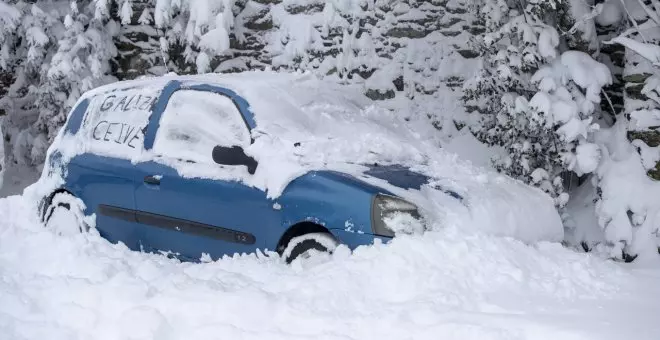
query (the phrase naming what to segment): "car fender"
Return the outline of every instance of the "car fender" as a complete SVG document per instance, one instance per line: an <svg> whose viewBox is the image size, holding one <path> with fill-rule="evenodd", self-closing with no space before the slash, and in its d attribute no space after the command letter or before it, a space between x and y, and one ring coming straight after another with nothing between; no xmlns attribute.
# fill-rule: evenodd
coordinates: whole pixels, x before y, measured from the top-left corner
<svg viewBox="0 0 660 340"><path fill-rule="evenodd" d="M324 227L342 243L353 244L352 238L373 238L371 227L371 206L374 195L380 193L386 193L385 190L358 180L350 175L329 171L312 171L296 179L289 184L280 197L275 200L274 206L281 211L281 228L269 237L267 249L275 249L277 243L289 228L301 223L311 223Z"/></svg>

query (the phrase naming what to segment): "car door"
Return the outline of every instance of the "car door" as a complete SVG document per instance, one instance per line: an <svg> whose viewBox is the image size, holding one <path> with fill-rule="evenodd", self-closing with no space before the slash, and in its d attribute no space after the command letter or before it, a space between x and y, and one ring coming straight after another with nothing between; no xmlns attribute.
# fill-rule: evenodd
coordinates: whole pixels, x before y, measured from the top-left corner
<svg viewBox="0 0 660 340"><path fill-rule="evenodd" d="M121 242L134 250L140 250L142 246L140 242L140 226L137 222L134 212L135 169L130 159L140 158L144 151L144 134L153 104L160 92L155 89L132 88L103 93L81 103L74 112L74 116L82 116L80 125L69 131L75 138L75 143L84 146L84 152L74 157L68 162L66 174L67 187L86 204L86 213L96 215L96 228L103 237L113 243Z"/></svg>
<svg viewBox="0 0 660 340"><path fill-rule="evenodd" d="M248 147L251 141L249 130L242 115L230 97L219 93L184 88L174 92L169 99L160 119L151 151L156 159L137 164L137 185L135 193L138 221L145 225L144 241L152 251L165 252L186 260L198 260L205 253L216 259L222 256L253 251L263 246L268 224L275 220L273 206L263 191L245 185L239 180L251 176L245 166L222 166L213 161L212 155L215 145Z"/></svg>

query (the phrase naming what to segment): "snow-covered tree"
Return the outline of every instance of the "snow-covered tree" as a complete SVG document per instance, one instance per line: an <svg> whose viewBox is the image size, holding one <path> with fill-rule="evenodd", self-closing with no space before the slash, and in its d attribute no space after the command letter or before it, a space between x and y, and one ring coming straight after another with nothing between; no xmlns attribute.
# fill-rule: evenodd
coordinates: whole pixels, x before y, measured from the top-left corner
<svg viewBox="0 0 660 340"><path fill-rule="evenodd" d="M583 52L568 50L569 42L577 40L586 41L592 37L577 28L591 21L589 17L564 19L572 12L568 1L525 1L483 0L476 5L486 30L480 40L483 57L483 66L479 74L466 84L464 99L469 107L477 107L476 122L471 128L480 139L490 145L499 145L506 149L507 155L495 161L495 166L503 172L538 186L556 199L557 206L563 207L569 199L561 175L571 170L578 175L592 172L598 164L599 151L596 145L590 142L591 134L597 127L593 125L593 114L598 108L601 88L611 82L609 70Z"/></svg>
<svg viewBox="0 0 660 340"><path fill-rule="evenodd" d="M0 3L0 98L3 98L7 95L8 88L13 81L14 77L12 66L14 65L14 55L12 50L15 43L16 36L9 33L16 30L20 24L21 12L16 8L7 3ZM3 122L5 118L7 103L2 99L0 99L0 186L2 185L4 170L5 172L4 135L2 128Z"/></svg>
<svg viewBox="0 0 660 340"><path fill-rule="evenodd" d="M122 2L118 1L110 5L110 18L119 24L119 31L114 37L114 44L117 49L117 56L112 60L113 74L119 79L132 79L142 76L162 75L170 71L179 71L171 63L165 64L169 59L167 45L161 45L161 41L165 43L163 30L156 29L153 16L155 0L131 0Z"/></svg>
<svg viewBox="0 0 660 340"><path fill-rule="evenodd" d="M182 58L184 63L194 65L198 73L212 72L214 68L213 58L226 52L230 49L230 34L234 25L234 16L233 8L236 0L194 0L180 1L156 0L153 14L156 28L164 31L165 35L161 40L161 47L166 53L170 46L179 46L183 48Z"/></svg>
<svg viewBox="0 0 660 340"><path fill-rule="evenodd" d="M52 1L29 4L19 1L4 5L12 8L4 12L19 20L2 20L4 26L14 28L4 34L0 68L6 72L13 74L13 79L5 95L0 100L0 105L8 115L3 122L6 140L10 147L6 155L12 162L36 165L42 163L48 145L63 123L68 112L82 92L114 79L109 76L109 61L116 53L111 37L115 30L110 22L95 14L99 8L97 1Z"/></svg>
<svg viewBox="0 0 660 340"><path fill-rule="evenodd" d="M0 100L0 106L7 114L3 121L4 139L7 143L5 150L8 161L17 163L38 164L40 161L32 162L32 150L33 142L38 134L33 126L37 119L39 113L37 105L44 72L47 68L54 49L56 48L59 35L63 33L63 25L61 21L61 6L42 6L19 1L5 4L4 13L13 13L14 18L20 18L10 30L3 32L2 60L0 67L5 73L10 75L9 85L5 94Z"/></svg>
<svg viewBox="0 0 660 340"><path fill-rule="evenodd" d="M639 256L657 256L660 249L660 204L657 198L660 194L660 132L660 0L627 0L623 1L606 1L601 16L603 21L610 24L629 23L620 35L605 43L625 46L625 65L622 78L625 82L624 103L625 119L618 120L617 124L600 137L604 159L597 172L599 193L596 204L596 213L599 225L603 228L606 244L600 246L612 257L631 260Z"/></svg>
<svg viewBox="0 0 660 340"><path fill-rule="evenodd" d="M43 159L49 141L53 139L66 119L66 115L82 93L100 85L116 80L110 73L110 61L117 53L111 37L117 33L116 23L109 21L99 8L97 3L79 3L84 7L78 8L79 2L73 1L70 4L71 11L63 17L64 30L63 35L59 37L56 50L51 59L47 69L42 69L42 85L37 91L39 98L36 103L39 111L39 117L34 126L41 135L37 136L39 144L35 143L32 152L32 159Z"/></svg>

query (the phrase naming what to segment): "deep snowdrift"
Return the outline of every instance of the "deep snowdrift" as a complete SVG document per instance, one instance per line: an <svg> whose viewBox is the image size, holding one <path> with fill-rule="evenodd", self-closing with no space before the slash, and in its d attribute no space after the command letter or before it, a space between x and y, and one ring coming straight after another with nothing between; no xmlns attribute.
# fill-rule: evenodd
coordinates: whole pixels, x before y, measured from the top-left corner
<svg viewBox="0 0 660 340"><path fill-rule="evenodd" d="M161 256L132 252L120 245L112 245L93 233L68 238L55 235L38 224L30 207L20 195L0 200L0 339L261 339L400 339L493 340L516 339L543 340L613 339L657 340L660 329L657 318L660 312L660 272L630 268L564 249L559 244L543 243L532 246L510 239L468 233L451 228L417 237L400 237L390 244L359 248L351 255L345 247L338 250L331 261L309 266L285 266L275 257L248 255L204 264L180 263Z"/></svg>

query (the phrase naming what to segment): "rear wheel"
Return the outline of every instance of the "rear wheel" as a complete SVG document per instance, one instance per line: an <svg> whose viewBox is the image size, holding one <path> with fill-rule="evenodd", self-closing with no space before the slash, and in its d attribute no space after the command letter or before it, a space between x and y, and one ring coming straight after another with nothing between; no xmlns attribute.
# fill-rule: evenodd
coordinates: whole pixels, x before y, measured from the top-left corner
<svg viewBox="0 0 660 340"><path fill-rule="evenodd" d="M60 235L71 235L86 232L89 228L84 219L84 205L79 199L67 192L59 192L54 195L44 210L42 218L45 227L55 232Z"/></svg>
<svg viewBox="0 0 660 340"><path fill-rule="evenodd" d="M318 232L314 232L295 237L291 239L282 254L282 256L286 261L287 265L291 263L295 260L307 260L315 258L319 258L328 257L334 251L338 244L338 243L332 235L328 233Z"/></svg>

